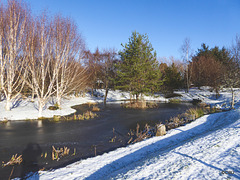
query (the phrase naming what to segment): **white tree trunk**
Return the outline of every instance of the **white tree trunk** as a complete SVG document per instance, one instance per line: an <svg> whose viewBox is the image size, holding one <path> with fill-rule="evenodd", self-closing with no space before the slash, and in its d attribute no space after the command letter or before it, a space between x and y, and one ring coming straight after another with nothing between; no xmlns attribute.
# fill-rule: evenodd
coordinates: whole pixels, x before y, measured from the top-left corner
<svg viewBox="0 0 240 180"><path fill-rule="evenodd" d="M41 118L42 116L43 108L45 104L43 100L39 100L38 103L38 109L39 107L38 112L38 118Z"/></svg>
<svg viewBox="0 0 240 180"><path fill-rule="evenodd" d="M235 96L233 88L231 88L232 93L232 97L231 108L234 109L234 104L235 106L234 100L235 102Z"/></svg>
<svg viewBox="0 0 240 180"><path fill-rule="evenodd" d="M6 111L10 111L11 101L10 95L8 95L6 99L6 103L5 108Z"/></svg>
<svg viewBox="0 0 240 180"><path fill-rule="evenodd" d="M61 96L59 96L61 95L57 96L57 103L58 107L61 107Z"/></svg>

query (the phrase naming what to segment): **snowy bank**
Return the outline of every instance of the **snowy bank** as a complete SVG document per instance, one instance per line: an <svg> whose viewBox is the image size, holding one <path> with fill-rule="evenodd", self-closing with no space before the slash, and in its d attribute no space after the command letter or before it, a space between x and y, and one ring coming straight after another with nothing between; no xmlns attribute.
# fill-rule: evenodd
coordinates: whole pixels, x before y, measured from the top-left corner
<svg viewBox="0 0 240 180"><path fill-rule="evenodd" d="M15 102L12 102L12 107L11 111L5 111L5 101L1 101L0 104L0 121L5 119L8 120L16 120L37 119L38 117L38 109L37 100L34 101L36 102L31 102L29 98L25 100L21 99ZM75 112L76 110L70 107L77 105L83 104L89 102L103 102L103 100L105 92L104 90L97 90L96 93L98 97L93 97L88 93L83 97L77 97L71 96L67 98L69 99L63 99L61 109L55 110L49 110L48 107L54 105L56 101L52 100L51 100L47 103L45 108L42 114L42 116L46 118L50 118L54 116L55 115L59 115L63 116L71 114ZM107 102L111 102L115 101L126 100L130 98L130 97L129 93L116 90L117 91L109 91L108 95ZM156 97L150 96L144 96L144 99L149 100L166 101L165 97L160 96Z"/></svg>
<svg viewBox="0 0 240 180"><path fill-rule="evenodd" d="M30 99L21 99L15 102L12 102L12 107L11 111L5 111L5 101L0 101L0 121L5 119L8 120L15 120L38 119L38 109L37 100L31 103ZM106 90L97 90L96 93L97 97L91 97L88 92L84 97L79 97L71 96L67 99L63 99L61 109L55 110L49 110L48 107L54 105L56 101L51 100L47 103L45 108L42 114L42 116L47 118L51 118L55 115L65 116L73 113L77 110L71 108L72 106L77 105L83 104L89 102L103 102L104 95ZM183 91L176 91L175 93L179 94L182 96L175 99L179 99L182 101L191 101L194 99L199 99L206 103L215 104L219 108L228 109L230 106L231 97L231 93L226 91L220 93L220 98L216 99L215 97L215 93L208 90L200 90L196 88L191 88L188 94ZM118 90L114 91L110 90L108 94L107 102L111 102L130 99L130 94L127 92L123 92ZM152 96L142 96L146 100L154 100L159 101L168 102L168 99L164 98L163 95L158 95ZM236 102L239 102L240 98L236 96ZM239 89L236 93L237 94L239 93Z"/></svg>

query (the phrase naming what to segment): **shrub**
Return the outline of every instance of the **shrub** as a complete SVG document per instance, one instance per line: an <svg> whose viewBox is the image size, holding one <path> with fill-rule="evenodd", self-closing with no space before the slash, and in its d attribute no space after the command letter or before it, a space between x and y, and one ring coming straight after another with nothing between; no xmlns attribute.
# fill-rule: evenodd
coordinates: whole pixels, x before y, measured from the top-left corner
<svg viewBox="0 0 240 180"><path fill-rule="evenodd" d="M143 101L138 101L130 102L122 104L121 105L122 107L127 108L143 109L147 108L147 104L145 100L141 100Z"/></svg>
<svg viewBox="0 0 240 180"><path fill-rule="evenodd" d="M169 103L181 103L181 100L179 99L171 98L173 99L169 99Z"/></svg>

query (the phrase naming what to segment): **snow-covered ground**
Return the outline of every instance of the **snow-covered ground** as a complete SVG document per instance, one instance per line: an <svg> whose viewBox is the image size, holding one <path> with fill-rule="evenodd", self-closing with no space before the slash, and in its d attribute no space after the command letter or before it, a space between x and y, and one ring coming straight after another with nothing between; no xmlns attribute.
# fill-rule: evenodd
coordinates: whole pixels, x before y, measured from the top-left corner
<svg viewBox="0 0 240 180"><path fill-rule="evenodd" d="M181 127L168 131L165 136L151 138L135 144L127 146L105 154L83 160L53 171L40 171L38 175L34 176L33 179L37 176L41 179L67 179L65 180L74 179L240 179L240 119L239 96L236 92L236 109L234 110L204 116L191 123ZM205 102L213 104L220 108L229 108L231 99L231 93L226 91L220 93L220 98L216 100L215 95L207 90L202 90L192 89L188 94L181 91L176 92L182 95L181 100L201 99ZM89 101L101 101L103 98L93 99L89 96L88 97L71 99L64 102L64 108L60 111L65 111L65 107L71 109L70 105L78 104ZM123 94L119 92L111 92L108 100L110 101L128 98L128 94ZM161 96L157 98L164 100ZM47 113L48 109L43 113Z"/></svg>
<svg viewBox="0 0 240 180"><path fill-rule="evenodd" d="M15 102L12 102L12 107L11 111L5 111L5 101L1 101L0 104L0 121L5 119L8 120L16 120L37 119L38 117L38 110L37 99L35 99L35 102L31 102L30 99L24 99L26 100L20 99ZM102 90L98 90L95 94L99 96L97 97L93 97L88 93L83 97L79 97L71 96L62 100L62 102L61 109L55 110L49 110L48 107L54 105L55 101L51 99L46 105L46 106L42 114L43 117L50 118L54 116L55 115L59 115L63 116L71 114L75 112L77 110L72 109L71 106L82 104L89 102L103 102L103 97L106 91ZM129 93L116 90L117 91L109 91L107 101L110 102L122 100L130 99L130 97ZM149 100L168 101L162 96L155 96L157 97L149 96L144 96L144 99Z"/></svg>

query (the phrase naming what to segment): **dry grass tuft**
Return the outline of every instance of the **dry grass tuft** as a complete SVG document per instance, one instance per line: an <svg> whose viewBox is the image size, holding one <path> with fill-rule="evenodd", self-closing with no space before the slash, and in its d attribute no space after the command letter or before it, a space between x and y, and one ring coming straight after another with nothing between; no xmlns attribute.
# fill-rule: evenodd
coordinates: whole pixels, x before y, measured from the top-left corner
<svg viewBox="0 0 240 180"><path fill-rule="evenodd" d="M2 165L3 167L16 165L17 164L21 164L23 159L22 160L22 155L17 156L17 154L16 154L14 155L13 155L11 159L7 162L6 163L3 161L2 160Z"/></svg>
<svg viewBox="0 0 240 180"><path fill-rule="evenodd" d="M69 153L70 149L64 146L64 148L62 148L58 149L60 148L56 149L53 145L52 148L52 160L56 160L59 161L60 159L61 158L65 156L69 155Z"/></svg>
<svg viewBox="0 0 240 180"><path fill-rule="evenodd" d="M89 107L94 106L98 104L95 102L88 102L86 103Z"/></svg>
<svg viewBox="0 0 240 180"><path fill-rule="evenodd" d="M147 104L145 100L141 100L143 101L137 101L129 102L121 104L122 107L127 108L142 109L143 109L147 108Z"/></svg>
<svg viewBox="0 0 240 180"><path fill-rule="evenodd" d="M93 113L94 112L96 112L100 111L100 108L94 105L92 108Z"/></svg>
<svg viewBox="0 0 240 180"><path fill-rule="evenodd" d="M97 114L92 112L93 111L89 111L85 112L86 113L76 115L75 113L73 116L74 117L69 119L71 120L87 120L92 119L98 116Z"/></svg>

